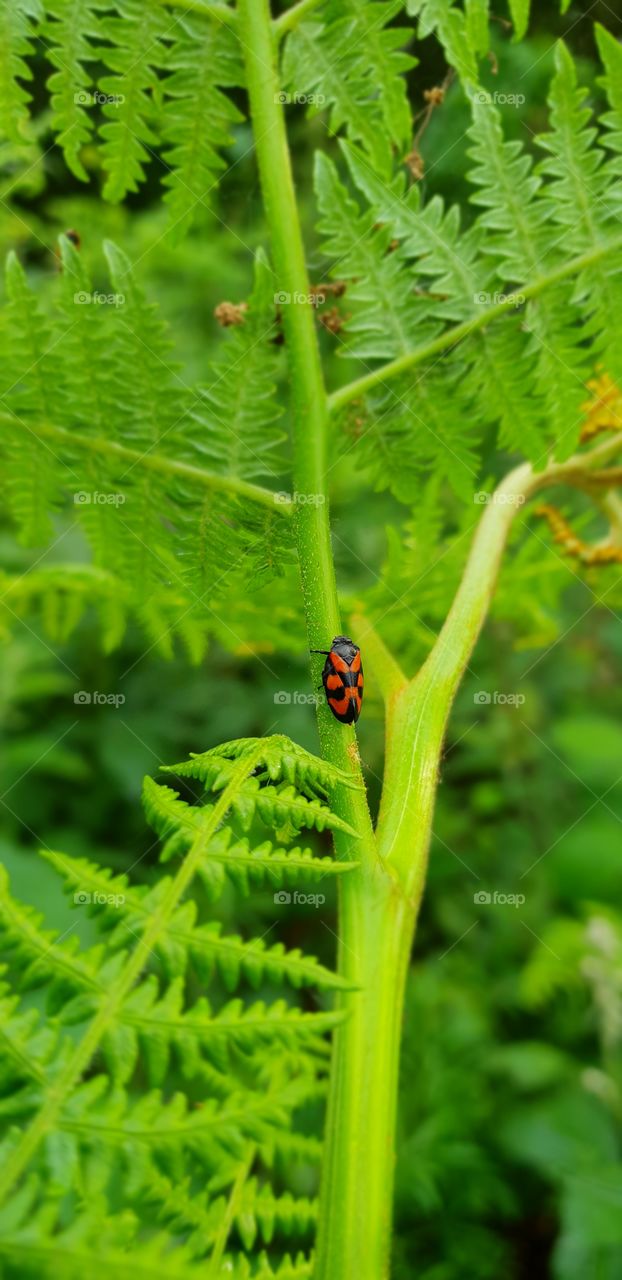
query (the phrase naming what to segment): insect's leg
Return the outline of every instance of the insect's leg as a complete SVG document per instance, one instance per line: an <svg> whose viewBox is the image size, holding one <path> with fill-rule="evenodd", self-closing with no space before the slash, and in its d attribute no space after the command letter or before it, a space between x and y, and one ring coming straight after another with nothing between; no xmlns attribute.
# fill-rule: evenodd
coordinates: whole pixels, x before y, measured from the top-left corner
<svg viewBox="0 0 622 1280"><path fill-rule="evenodd" d="M310 653L327 655L331 652L330 651L313 649L309 651Z"/></svg>

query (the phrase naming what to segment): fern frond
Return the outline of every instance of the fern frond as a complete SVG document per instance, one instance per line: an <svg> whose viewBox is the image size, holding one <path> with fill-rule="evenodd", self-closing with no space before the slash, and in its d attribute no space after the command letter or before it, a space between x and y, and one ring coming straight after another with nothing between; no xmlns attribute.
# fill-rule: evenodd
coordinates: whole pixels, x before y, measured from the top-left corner
<svg viewBox="0 0 622 1280"><path fill-rule="evenodd" d="M158 1001L158 985L155 979L150 978L134 991L123 1008L122 1019L124 1025L135 1029L143 1051L150 1081L157 1084L162 1083L168 1071L170 1051L174 1049L188 1076L192 1076L192 1062L199 1059L201 1049L216 1067L225 1072L230 1065L230 1048L234 1047L248 1051L263 1040L291 1047L296 1045L299 1039L333 1029L343 1017L338 1011L306 1013L281 1001L268 1005L263 1002L247 1005L238 999L229 1002L213 1014L204 996L193 1006L184 1011L184 988L182 979L176 979L169 985L163 998ZM128 1066L132 1064L130 1050Z"/></svg>
<svg viewBox="0 0 622 1280"><path fill-rule="evenodd" d="M477 53L486 52L481 46L480 38L482 21L487 21L487 4L485 16L475 25L469 18L469 12L475 6L466 4L467 14L453 4L453 0L407 0L406 7L407 13L418 18L418 36L421 40L435 33L443 48L449 64L456 69L461 78L468 82L477 81Z"/></svg>
<svg viewBox="0 0 622 1280"><path fill-rule="evenodd" d="M33 39L35 33L33 20L42 18L42 10L38 0L2 0L0 7L0 136L22 145L27 139L28 105L32 96L20 82L32 80L33 74L27 60L34 54Z"/></svg>
<svg viewBox="0 0 622 1280"><path fill-rule="evenodd" d="M59 1120L62 1132L76 1137L86 1147L102 1145L121 1148L132 1167L132 1179L135 1190L142 1186L137 1171L141 1164L146 1171L150 1162L141 1160L140 1151L134 1157L133 1146L139 1147L147 1153L173 1151L177 1148L190 1151L201 1161L209 1165L219 1154L215 1147L220 1147L238 1154L248 1137L261 1140L272 1125L286 1123L288 1101L286 1093L280 1099L255 1093L231 1094L226 1101L207 1098L198 1106L189 1103L185 1095L177 1093L170 1101L165 1101L159 1090L152 1090L134 1101L119 1087L112 1093L106 1091L106 1077L94 1077L76 1090L64 1108Z"/></svg>
<svg viewBox="0 0 622 1280"><path fill-rule="evenodd" d="M574 62L562 41L556 45L556 73L550 88L551 128L537 140L548 154L540 170L551 179L544 192L552 221L563 231L564 251L578 254L599 247L618 225L617 182L605 162L605 152L593 145L597 133L589 106L584 105L585 91L578 87ZM594 338L590 354L593 366L599 357L615 380L622 376L618 317L622 294L618 281L622 267L622 254L611 252L578 278L574 298L583 307L585 332Z"/></svg>
<svg viewBox="0 0 622 1280"><path fill-rule="evenodd" d="M275 402L275 385L279 363L278 349L272 341L275 331L275 278L264 253L256 254L254 286L242 324L231 329L224 340L222 353L212 367L212 380L209 386L199 388L199 401L191 416L200 425L201 450L217 472L246 480L253 480L268 475L273 479L283 471L276 449L286 437L275 428L283 409Z"/></svg>
<svg viewBox="0 0 622 1280"><path fill-rule="evenodd" d="M106 246L114 295L94 292L78 251L63 237L59 311L51 317L44 316L15 258L8 263L7 348L0 352L1 388L0 443L5 459L9 503L24 541L39 543L52 539L50 517L69 496L72 516L84 529L93 551L109 643L117 642L128 613L139 620L154 647L169 656L174 635L179 635L195 661L201 656L215 601L230 591L242 595L251 580L256 585L282 570L290 554L288 510L272 493L245 479L253 455L262 455L257 469L273 465L275 444L280 438L271 393L274 363L269 357L265 370L265 399L239 413L238 426L247 438L236 459L226 458L222 423L194 411L201 397L184 384L170 358L170 339L157 311L146 302L131 273L126 256L113 245ZM240 363L249 359L259 312L234 359L217 376L224 415L233 410ZM73 573L67 601L57 589L46 594L52 622L55 603L68 605L68 631L79 614L80 589ZM260 265L262 317L265 313L268 267ZM220 457L221 474L204 466L206 452Z"/></svg>
<svg viewBox="0 0 622 1280"><path fill-rule="evenodd" d="M296 835L303 826L308 828L340 830L355 836L348 824L319 800L310 800L296 792L295 788L284 785L262 788L256 778L250 778L244 788L236 795L233 807L234 815L244 830L249 830L256 815L268 826L280 832L287 830ZM194 807L179 799L178 794L170 788L159 785L146 778L143 796L147 819L160 836L171 839L176 853L184 844L191 844L202 831L207 829L211 822L212 806ZM210 850L206 847L206 856L210 857Z"/></svg>
<svg viewBox="0 0 622 1280"><path fill-rule="evenodd" d="M88 174L80 156L81 149L91 142L94 130L94 99L90 90L91 78L84 64L96 61L97 49L93 42L102 37L97 12L107 7L101 0L49 0L45 7L48 20L46 28L46 50L49 60L56 69L49 78L47 85L51 95L52 123L58 145L62 147L68 167L77 178L88 182Z"/></svg>
<svg viewBox="0 0 622 1280"><path fill-rule="evenodd" d="M224 1258L221 1273L222 1277L231 1277L231 1280L310 1280L313 1272L313 1261L301 1253L294 1258L286 1254L281 1261L274 1264L275 1270L267 1254L260 1254L256 1268L242 1256Z"/></svg>
<svg viewBox="0 0 622 1280"><path fill-rule="evenodd" d="M258 1240L270 1246L276 1238L308 1235L313 1229L317 1219L317 1201L286 1192L276 1196L269 1184L254 1176L245 1180L237 1202L234 1220L235 1228L246 1251L251 1252ZM164 1176L158 1174L146 1190L147 1197L158 1204L160 1219L172 1228L189 1230L195 1233L194 1238L203 1245L212 1243L222 1222L228 1201L223 1196L204 1198L195 1196L187 1183L177 1186Z"/></svg>
<svg viewBox="0 0 622 1280"><path fill-rule="evenodd" d="M356 861L342 862L328 856L318 857L309 849L296 846L288 848L265 841L254 848L247 839L237 839L226 829L212 841L208 853L201 863L199 873L211 900L216 900L222 892L227 876L243 895L248 896L251 886L267 886L284 890L295 885L311 886L328 876L340 875L357 866ZM173 849L165 849L166 856L172 856Z"/></svg>
<svg viewBox="0 0 622 1280"><path fill-rule="evenodd" d="M12 252L7 259L6 282L8 304L6 317L8 341L0 367L1 373L0 403L10 410L10 427L7 434L6 463L6 490L11 511L18 525L21 539L30 544L42 543L50 538L52 530L48 514L60 506L59 479L53 452L48 449L46 458L29 428L28 416L53 417L58 410L63 390L53 352L55 341L52 330L29 290L24 271ZM69 472L63 468L65 481Z"/></svg>
<svg viewBox="0 0 622 1280"><path fill-rule="evenodd" d="M30 1080L45 1081L45 1069L57 1045L57 1031L49 1024L43 1023L37 1010L33 1009L22 1011L19 1007L19 998L11 994L1 994L0 999L0 1086L4 1094L8 1082L15 1079L21 1082Z"/></svg>
<svg viewBox="0 0 622 1280"><path fill-rule="evenodd" d="M301 24L287 37L283 57L283 79L292 100L310 101L320 110L328 108L331 132L336 133L344 126L353 140L361 142L376 171L387 176L390 171L392 148L405 151L409 140L410 114L403 75L417 60L402 51L411 36L407 29L386 26L402 8L401 0L383 0L373 3L357 0L328 0L317 15ZM338 54L339 49L348 49L348 59Z"/></svg>
<svg viewBox="0 0 622 1280"><path fill-rule="evenodd" d="M150 148L157 144L155 122L159 85L157 69L166 57L164 41L168 33L170 22L162 8L145 0L117 0L115 16L106 16L101 19L101 35L107 43L100 51L111 74L102 78L99 87L101 93L111 100L102 107L107 120L100 130L102 140L101 155L107 178L104 190L105 197L114 202L121 201L127 192L135 192L143 179Z"/></svg>
<svg viewBox="0 0 622 1280"><path fill-rule="evenodd" d="M307 984L322 988L343 987L347 984L337 975L297 949L288 952L281 943L269 945L261 939L244 940L236 935L223 935L220 921L196 924L198 911L195 902L187 901L174 914L158 942L156 951L171 978L185 974L190 959L201 981L210 982L216 970L228 991L234 991L243 979L255 987L267 979L276 983L286 978L296 989ZM117 875L82 858L70 858L52 850L42 850L42 855L64 878L67 891L90 897L89 911L104 915L104 924L109 927L108 946L126 947L128 931L138 936L168 890L170 879L162 877L153 888L130 886L126 875ZM317 875L327 873L319 866Z"/></svg>
<svg viewBox="0 0 622 1280"><path fill-rule="evenodd" d="M43 914L32 907L17 902L10 894L8 877L4 868L0 866L0 920L2 927L1 943L4 954L20 966L20 984L26 990L48 984L49 1008L54 1011L64 1006L68 992L76 988L83 989L101 990L99 977L103 953L101 946L85 953L79 951L79 939L74 935L64 938L59 931L43 928Z"/></svg>
<svg viewBox="0 0 622 1280"><path fill-rule="evenodd" d="M62 1280L97 1280L102 1274L118 1276L122 1280L162 1280L163 1275L178 1280L204 1280L207 1268L203 1250L193 1240L183 1243L178 1238L161 1229L148 1235L140 1230L141 1224L135 1213L129 1211L114 1215L103 1213L98 1204L79 1211L68 1228L64 1220L62 1202L50 1202L42 1199L37 1181L33 1179L0 1210L0 1250L7 1276L37 1275L47 1277L62 1276ZM238 1252L225 1257L214 1276L236 1280L311 1280L311 1261L301 1253L294 1259L288 1254L277 1260L261 1252L253 1264ZM92 1249L95 1238L98 1242L97 1250Z"/></svg>
<svg viewBox="0 0 622 1280"><path fill-rule="evenodd" d="M617 214L617 171L597 149L570 58L560 46L551 94L551 130L539 140L550 157L536 169L520 142L505 142L496 106L470 84L474 201L484 208L471 229L462 233L457 210L445 211L437 197L423 205L418 187L407 193L403 177L381 182L360 147L343 144L351 175L370 206L362 218L324 159L317 164L320 212L329 211L327 250L347 273L361 271L367 283L352 287L354 313L343 353L388 360L385 384L382 365L352 382L352 401L359 386L367 401L354 405L342 424L380 488L389 485L401 500L413 502L430 467L438 468L467 502L476 490L477 436L471 424L499 424L501 443L541 465L552 446L557 456L567 455L578 443L585 384L599 360L617 369L621 344L616 317L620 314L620 247L612 233ZM611 131L620 124L618 107L608 118ZM611 71L605 83L617 103ZM349 398L338 392L333 398L339 406ZM568 243L575 270L568 270ZM356 242L366 235L364 251Z"/></svg>
<svg viewBox="0 0 622 1280"><path fill-rule="evenodd" d="M234 141L230 129L244 117L221 88L241 86L244 80L239 44L228 26L197 20L185 15L177 24L175 42L167 58L168 74L163 82L164 106L159 120L164 148L163 159L168 171L162 182L168 189L164 198L169 207L173 226L178 236L191 226L198 208L210 206L210 198L225 164L220 152Z"/></svg>
<svg viewBox="0 0 622 1280"><path fill-rule="evenodd" d="M351 776L330 762L315 756L284 735L273 735L269 737L231 740L200 754L192 753L189 760L176 765L162 766L162 772L200 780L213 790L220 790L227 782L231 772L231 762L243 758L246 753L257 748L261 749L261 759L255 776L262 782L287 782L302 790L306 788L325 793L340 785L355 789L358 785Z"/></svg>
<svg viewBox="0 0 622 1280"><path fill-rule="evenodd" d="M486 252L496 260L500 286L516 285L559 262L561 251L546 227L551 207L543 197L542 179L534 172L530 159L518 142L504 142L498 111L492 104L474 101L471 133L474 143L471 153L477 163L470 176L479 189L473 199L486 209L479 222L487 231ZM525 326L532 336L531 349L536 365L536 386L544 402L550 438L557 443L557 455L567 455L576 445L584 382L589 372L589 355L583 343L582 314L575 297L573 283L563 282L549 289L534 301L527 304Z"/></svg>
<svg viewBox="0 0 622 1280"><path fill-rule="evenodd" d="M312 1230L317 1219L318 1209L317 1201L304 1197L293 1197L290 1192L276 1197L268 1183L260 1184L256 1177L245 1181L240 1207L236 1215L236 1226L246 1249L251 1250L259 1237L264 1244L272 1244L275 1234L289 1236L305 1235Z"/></svg>
<svg viewBox="0 0 622 1280"><path fill-rule="evenodd" d="M406 0L406 12L419 19L417 33L420 40L434 33L442 46L449 64L456 69L462 80L468 83L477 82L477 57L488 53L490 47L489 26L492 16L489 0L465 0L463 8L452 0ZM514 40L522 39L527 29L531 8L531 0L509 0L509 9L514 28ZM560 11L565 14L571 0L560 0Z"/></svg>
<svg viewBox="0 0 622 1280"><path fill-rule="evenodd" d="M409 278L403 272L395 290L404 295L408 283L416 298L421 327L415 346L426 342L425 326L438 332L441 322L462 322L476 316L494 287L490 264L484 253L485 239L477 222L467 231L461 230L459 209L455 206L446 211L441 199L435 196L422 205L418 186L406 192L403 180L390 188L378 181L358 149L343 145L353 180L369 201L373 218L385 224L409 264ZM539 407L533 385L526 372L527 336L511 315L462 345L460 354L469 371L458 374L465 417L500 422L500 444L537 457L542 447L542 429L538 422ZM411 501L421 463L415 464L415 475L409 484L408 473L413 468L406 449L400 447L399 435L408 437L404 411L392 403L403 425L394 441L390 421L380 422L389 438L390 471L398 481L397 495ZM429 377L424 366L416 376L415 396L409 395L407 382L400 396L406 407L411 403L419 421L423 416L417 405L418 390ZM463 455L459 438L450 444L458 458L462 455L464 486L474 465L473 446ZM444 392L445 404L454 403L450 373ZM391 404L390 395L379 399L378 412L384 416ZM419 435L415 421L411 421L411 434ZM437 380L441 371L435 359L434 368ZM372 454L371 439L367 451Z"/></svg>
<svg viewBox="0 0 622 1280"><path fill-rule="evenodd" d="M344 333L345 344L340 353L364 360L381 358L390 359L407 351L418 341L430 340L439 330L438 321L430 317L424 303L415 295L414 282L408 281L402 252L396 252L392 243L393 229L391 224L378 225L372 209L362 214L338 179L335 166L322 152L316 154L315 186L321 219L318 230L325 238L323 248L338 262L335 272L348 281L347 296L348 310L351 314Z"/></svg>
<svg viewBox="0 0 622 1280"><path fill-rule="evenodd" d="M66 1224L62 1199L51 1200L41 1196L39 1179L32 1178L0 1209L0 1253L8 1275L62 1276L64 1280L95 1280L103 1273L118 1276L123 1280L160 1280L164 1273L178 1280L201 1280L206 1267L197 1261L189 1248L162 1231L150 1237L138 1238L139 1220L130 1210L117 1215L105 1214L98 1203L76 1214L70 1224ZM97 1252L93 1248L94 1238L99 1241Z"/></svg>
<svg viewBox="0 0 622 1280"><path fill-rule="evenodd" d="M609 109L603 116L601 122L607 132L602 139L603 146L613 153L614 158L610 166L613 181L607 194L608 202L611 208L619 208L620 200L619 188L615 180L622 172L622 51L618 41L607 30L597 23L595 29L597 43L605 74L601 77L601 82L606 91Z"/></svg>
<svg viewBox="0 0 622 1280"><path fill-rule="evenodd" d="M214 1274L296 1276L308 1273L308 1262L285 1256L251 1261L257 1243L310 1232L316 1213L312 1201L298 1201L271 1181L283 1156L314 1159L314 1142L290 1131L298 1108L324 1099L327 1035L344 1016L338 1009L299 1007L289 1000L248 998L246 984L290 982L295 987L339 988L343 983L309 956L258 940L224 936L218 922L200 918L196 904L185 896L206 862L238 859L268 878L274 873L271 857L293 877L353 867L286 848L274 852L246 839L243 854L235 829L249 802L271 828L303 818L311 825L335 826L339 816L322 796L337 794L343 777L282 737L234 742L189 762L208 790L205 804L191 808L169 789L153 786L158 822L178 840L179 869L153 886L138 886L86 860L49 852L46 859L62 876L78 910L86 907L99 931L95 945L82 947L73 932L50 930L41 914L11 898L5 874L0 881L0 946L14 990L41 988L48 1013L47 1026L6 987L1 1000L5 1022L0 1041L0 1078L14 1086L11 1101L0 1106L0 1190L12 1213L0 1221L0 1258L22 1261L30 1241L39 1274L81 1274L83 1216L71 1208L72 1233L68 1237L55 1212L60 1201L75 1206L75 1194L96 1205L101 1224L122 1187L125 1202L135 1205L123 1251L116 1250L114 1213L105 1255L122 1275L130 1263L138 1274L192 1275L195 1262L209 1251ZM161 1212L177 1234L153 1234L153 1188L160 1178L175 1186L205 1184L212 1199L197 1220L184 1224L185 1244L179 1237L180 1222L168 1190L161 1199ZM231 1001L196 993L196 980L210 982L214 970L243 993ZM37 1184L26 1180L14 1201L9 1198L21 1177L42 1177L52 1201L41 1199ZM145 1077L153 1088L137 1099L133 1081ZM221 1190L235 1182L235 1199L223 1205ZM272 805L261 805L257 791L276 797ZM178 1093L179 1078L192 1084L187 1095ZM29 1186L28 1212L20 1198Z"/></svg>
<svg viewBox="0 0 622 1280"><path fill-rule="evenodd" d="M59 644L66 642L88 608L96 608L103 651L107 652L118 645L124 633L126 612L129 612L129 599L123 583L113 575L89 565L64 564L43 566L18 576L0 575L0 612L9 627L14 620L25 615L39 616L46 632L52 641Z"/></svg>

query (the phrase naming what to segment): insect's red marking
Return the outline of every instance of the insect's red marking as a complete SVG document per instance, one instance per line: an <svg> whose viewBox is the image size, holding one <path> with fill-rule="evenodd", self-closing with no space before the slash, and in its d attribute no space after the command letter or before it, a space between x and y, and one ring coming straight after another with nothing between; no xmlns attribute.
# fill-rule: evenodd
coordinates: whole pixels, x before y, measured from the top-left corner
<svg viewBox="0 0 622 1280"><path fill-rule="evenodd" d="M361 663L360 652L357 652L355 656L352 661L351 665L350 670L356 672L360 671Z"/></svg>
<svg viewBox="0 0 622 1280"><path fill-rule="evenodd" d="M346 673L350 670L348 663L338 654L333 650L331 650L330 657L331 662L336 671Z"/></svg>
<svg viewBox="0 0 622 1280"><path fill-rule="evenodd" d="M342 699L328 698L329 703L331 707L337 715L345 715L348 709L348 703L347 690L346 695Z"/></svg>
<svg viewBox="0 0 622 1280"><path fill-rule="evenodd" d="M330 674L326 679L326 684L327 688L332 689L337 689L341 688L343 683L340 675L334 674Z"/></svg>

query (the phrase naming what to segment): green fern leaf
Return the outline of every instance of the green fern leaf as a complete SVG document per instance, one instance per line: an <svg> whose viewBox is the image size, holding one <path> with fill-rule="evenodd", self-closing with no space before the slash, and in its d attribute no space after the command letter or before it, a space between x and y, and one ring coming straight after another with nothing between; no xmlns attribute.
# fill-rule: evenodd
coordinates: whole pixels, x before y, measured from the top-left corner
<svg viewBox="0 0 622 1280"><path fill-rule="evenodd" d="M287 38L283 58L283 78L293 100L310 101L313 107L330 110L330 130L336 134L345 124L351 139L361 142L376 171L387 176L390 171L392 149L405 150L409 142L410 114L402 73L415 64L415 59L402 51L411 34L406 29L386 26L402 7L401 0L383 0L379 3L367 3L363 0L328 0L318 17L302 22ZM349 47L351 56L335 69L335 49Z"/></svg>
<svg viewBox="0 0 622 1280"><path fill-rule="evenodd" d="M419 19L418 36L421 41L434 32L442 46L449 64L455 68L462 79L468 82L477 80L476 57L476 49L473 42L473 35L476 34L478 46L481 32L481 17L474 30L473 21L468 21L463 11L454 7L453 0L407 0L406 12Z"/></svg>
<svg viewBox="0 0 622 1280"><path fill-rule="evenodd" d="M22 145L28 140L27 125L29 116L28 105L32 96L19 81L32 81L33 73L26 60L34 55L33 38L35 34L32 19L42 17L42 12L38 0L2 0L0 7L0 136Z"/></svg>
<svg viewBox="0 0 622 1280"><path fill-rule="evenodd" d="M137 190L150 157L150 149L158 143L155 129L156 101L159 88L157 68L165 57L163 41L169 30L170 21L163 8L146 0L117 0L115 16L101 18L101 35L108 43L100 48L100 52L111 74L102 78L98 87L102 95L109 99L102 108L107 121L99 131L103 140L101 150L102 160L107 176L103 195L114 203L122 200L126 194Z"/></svg>
<svg viewBox="0 0 622 1280"><path fill-rule="evenodd" d="M234 327L227 337L222 354L212 367L213 377L210 386L199 388L200 404L192 411L192 419L200 425L201 450L216 470L232 477L251 480L269 476L274 482L282 471L282 464L277 453L278 446L286 437L275 428L283 412L274 397L279 360L278 348L273 343L275 332L275 278L264 254L260 251L255 258L255 283L242 324Z"/></svg>
<svg viewBox="0 0 622 1280"><path fill-rule="evenodd" d="M243 979L255 988L267 979L276 982L286 979L296 988L307 985L323 988L344 988L348 984L336 974L297 949L288 952L280 942L270 946L261 939L244 940L236 935L222 935L222 924L217 921L197 925L197 906L189 900L174 914L158 942L156 950L171 977L184 975L190 959L201 981L209 983L216 969L229 992L235 990ZM91 899L86 909L95 914L101 913L109 929L108 946L126 947L128 932L138 937L168 891L171 881L165 876L152 888L131 888L126 875L119 876L82 858L69 858L59 852L43 850L42 855L65 878L67 892ZM326 868L322 869L323 859L318 859L317 875L325 874Z"/></svg>
<svg viewBox="0 0 622 1280"><path fill-rule="evenodd" d="M165 102L160 119L162 139L165 148L163 158L168 170L163 182L168 189L164 199L169 207L173 226L178 236L192 225L197 209L209 206L211 194L225 165L220 152L232 143L231 127L244 118L220 87L235 87L243 83L243 72L238 43L228 27L184 16L176 27L176 40L166 62L169 73L163 83Z"/></svg>
<svg viewBox="0 0 622 1280"><path fill-rule="evenodd" d="M46 49L50 62L57 68L48 79L48 88L51 94L52 125L71 172L80 180L87 181L89 176L80 157L81 149L91 142L94 129L94 98L90 90L90 76L83 64L95 61L97 55L95 46L92 42L100 38L101 34L96 12L106 7L102 0L50 0L46 5L46 15L54 20L46 27Z"/></svg>

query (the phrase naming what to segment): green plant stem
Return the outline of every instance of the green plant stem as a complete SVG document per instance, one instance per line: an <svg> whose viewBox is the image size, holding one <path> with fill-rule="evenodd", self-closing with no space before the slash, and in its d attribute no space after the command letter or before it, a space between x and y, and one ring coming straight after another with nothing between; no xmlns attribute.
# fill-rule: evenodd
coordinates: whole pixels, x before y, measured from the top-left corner
<svg viewBox="0 0 622 1280"><path fill-rule="evenodd" d="M391 380L455 346L469 336L482 330L509 311L515 310L522 302L536 297L550 286L578 274L604 257L622 248L622 235L567 262L555 270L517 289L503 301L484 309L478 314L450 328L431 341L423 344L336 390L328 399L329 412L333 413L378 386L383 386Z"/></svg>
<svg viewBox="0 0 622 1280"><path fill-rule="evenodd" d="M239 0L240 33L244 49L256 151L268 223L278 292L289 296L290 302L281 304L290 378L294 449L294 486L302 500L295 502L294 525L310 649L327 649L341 627L330 535L328 499L326 487L326 448L327 418L326 397L284 119L271 18L267 0ZM371 861L375 859L375 846L353 729L338 724L322 701L318 708L319 733L323 757L352 774L360 785L358 791L342 790L335 804L337 812L360 834L355 853L350 839L337 836L336 845L342 856ZM313 683L318 686L323 660L316 655L311 660Z"/></svg>
<svg viewBox="0 0 622 1280"><path fill-rule="evenodd" d="M563 463L552 463L537 473L528 463L510 472L491 495L478 524L458 591L432 650L417 676L394 696L387 719L385 778L376 835L380 855L388 861L416 913L423 891L432 818L444 734L452 702L492 602L500 563L513 520L529 499L543 489L563 485L592 492L594 470L622 450L622 434L618 434L587 453L575 455Z"/></svg>
<svg viewBox="0 0 622 1280"><path fill-rule="evenodd" d="M319 6L322 0L298 0L298 3L296 3L274 20L273 27L276 38L279 40L286 34L294 28Z"/></svg>
<svg viewBox="0 0 622 1280"><path fill-rule="evenodd" d="M339 1005L348 1015L335 1034L329 1095L315 1280L380 1280L388 1254L393 1160L392 1141L396 1100L401 992L407 960L400 921L405 907L392 876L380 865L363 790L343 793L338 811L360 835L357 843L337 835L336 844L346 858L356 856L362 866L340 885L338 967L354 990L343 993ZM326 483L326 400L283 115L268 6L264 0L240 0L239 11L256 145L278 288L292 297L282 310L290 373L294 444L295 491L313 499L296 505L294 519L310 648L325 648L341 629L331 548ZM323 756L361 778L354 731L337 723L323 704L319 712L319 731ZM316 658L311 666L317 683L322 663Z"/></svg>
<svg viewBox="0 0 622 1280"><path fill-rule="evenodd" d="M208 1275L211 1280L216 1280L219 1270L222 1276L222 1260L236 1215L239 1211L244 1187L251 1170L255 1156L256 1148L254 1143L250 1143L247 1148L240 1162L239 1167L230 1192L226 1208L215 1240L210 1258Z"/></svg>
<svg viewBox="0 0 622 1280"><path fill-rule="evenodd" d="M364 615L355 613L351 619L353 631L356 635L361 648L379 686L385 703L390 703L407 683L407 678L396 660L376 630Z"/></svg>
<svg viewBox="0 0 622 1280"><path fill-rule="evenodd" d="M389 1269L394 1167L394 1142L404 986L410 952L412 911L398 885L378 861L374 871L357 873L356 891L344 898L340 922L340 972L362 988L348 999L348 1020L335 1030L322 1177L315 1280L342 1280L348 1276L361 1280L384 1280Z"/></svg>

